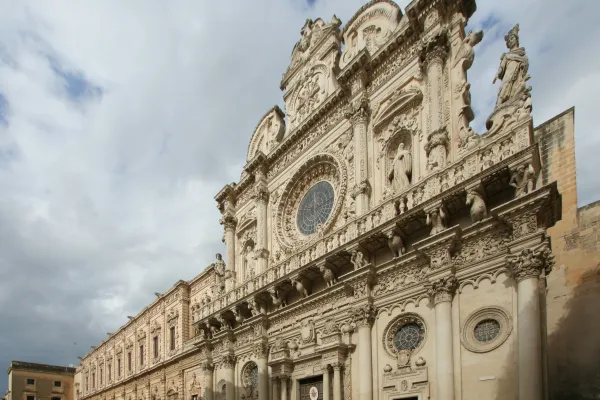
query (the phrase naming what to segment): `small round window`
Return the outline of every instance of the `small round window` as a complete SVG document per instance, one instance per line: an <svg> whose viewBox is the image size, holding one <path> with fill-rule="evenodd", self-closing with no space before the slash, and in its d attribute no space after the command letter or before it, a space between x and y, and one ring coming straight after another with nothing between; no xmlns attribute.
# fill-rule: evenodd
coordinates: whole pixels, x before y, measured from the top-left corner
<svg viewBox="0 0 600 400"><path fill-rule="evenodd" d="M408 323L401 326L397 331L394 337L394 346L398 351L405 350L413 350L419 347L424 337L424 331L422 327L416 323Z"/></svg>
<svg viewBox="0 0 600 400"><path fill-rule="evenodd" d="M499 335L500 331L500 324L497 320L493 319L485 319L480 322L475 326L474 331L474 336L476 340L482 343L487 343L492 341Z"/></svg>

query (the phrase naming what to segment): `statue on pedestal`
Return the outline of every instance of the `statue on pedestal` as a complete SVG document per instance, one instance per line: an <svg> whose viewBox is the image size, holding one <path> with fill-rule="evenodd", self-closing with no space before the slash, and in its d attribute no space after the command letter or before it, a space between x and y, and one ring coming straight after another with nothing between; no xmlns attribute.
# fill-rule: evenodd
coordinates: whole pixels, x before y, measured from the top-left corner
<svg viewBox="0 0 600 400"><path fill-rule="evenodd" d="M390 171L388 175L388 179L390 182L394 193L399 193L404 189L410 185L410 176L412 172L412 157L410 151L406 149L404 143L400 143L398 146L397 151L392 163Z"/></svg>

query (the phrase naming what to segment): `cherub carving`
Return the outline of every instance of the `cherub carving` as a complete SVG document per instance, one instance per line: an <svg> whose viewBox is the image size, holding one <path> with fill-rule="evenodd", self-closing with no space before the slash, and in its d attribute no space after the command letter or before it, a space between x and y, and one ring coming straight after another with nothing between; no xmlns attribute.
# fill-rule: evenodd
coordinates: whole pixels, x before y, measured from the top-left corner
<svg viewBox="0 0 600 400"><path fill-rule="evenodd" d="M352 250L351 255L351 262L353 265L355 270L359 269L367 265L369 263L364 259L364 255L361 251L357 250Z"/></svg>

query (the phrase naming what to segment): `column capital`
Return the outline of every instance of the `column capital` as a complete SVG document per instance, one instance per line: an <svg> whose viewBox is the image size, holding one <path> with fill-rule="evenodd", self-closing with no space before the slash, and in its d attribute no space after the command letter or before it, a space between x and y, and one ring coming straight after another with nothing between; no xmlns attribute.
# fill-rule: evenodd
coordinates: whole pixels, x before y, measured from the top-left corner
<svg viewBox="0 0 600 400"><path fill-rule="evenodd" d="M230 369L234 368L236 362L236 358L234 355L230 354L227 354L222 356L221 362L224 368L230 368Z"/></svg>
<svg viewBox="0 0 600 400"><path fill-rule="evenodd" d="M427 71L430 66L436 63L443 64L447 58L449 53L448 37L446 32L442 31L430 39L421 49L421 53L419 59L422 72L423 71Z"/></svg>
<svg viewBox="0 0 600 400"><path fill-rule="evenodd" d="M270 194L267 188L266 187L258 186L255 190L254 196L253 196L256 202L264 205L268 204L268 202Z"/></svg>
<svg viewBox="0 0 600 400"><path fill-rule="evenodd" d="M259 342L254 344L253 351L256 358L264 358L264 359L268 358L268 350L269 352L268 344L264 342Z"/></svg>
<svg viewBox="0 0 600 400"><path fill-rule="evenodd" d="M458 283L457 278L453 275L448 275L450 276L443 277L433 281L427 284L428 292L429 295L433 301L434 305L444 302L451 302L456 289Z"/></svg>
<svg viewBox="0 0 600 400"><path fill-rule="evenodd" d="M219 221L220 224L224 226L224 230L226 231L231 230L229 231L234 231L236 227L237 223L237 219L231 213L227 212L225 212L222 217Z"/></svg>
<svg viewBox="0 0 600 400"><path fill-rule="evenodd" d="M348 104L345 109L344 112L345 117L350 120L353 127L361 123L365 125L369 115L369 104L367 96L362 96L354 103Z"/></svg>
<svg viewBox="0 0 600 400"><path fill-rule="evenodd" d="M375 320L376 308L371 304L364 304L366 305L356 307L350 310L352 321L359 327L366 326L370 327Z"/></svg>
<svg viewBox="0 0 600 400"><path fill-rule="evenodd" d="M543 270L547 275L551 271L555 261L548 242L545 242L533 249L529 248L523 249L520 253L507 256L507 262L512 273L517 282L530 278L538 278Z"/></svg>
<svg viewBox="0 0 600 400"><path fill-rule="evenodd" d="M343 365L341 362L337 361L330 363L330 364L334 372L336 371L340 371L342 369Z"/></svg>

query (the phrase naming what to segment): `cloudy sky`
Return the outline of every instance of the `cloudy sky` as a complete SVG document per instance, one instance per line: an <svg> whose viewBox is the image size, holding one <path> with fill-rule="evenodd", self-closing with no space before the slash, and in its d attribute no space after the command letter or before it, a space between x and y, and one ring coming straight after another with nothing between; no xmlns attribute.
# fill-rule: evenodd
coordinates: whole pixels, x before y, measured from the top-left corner
<svg viewBox="0 0 600 400"><path fill-rule="evenodd" d="M224 184L238 179L249 139L258 119L274 104L283 105L279 82L304 19L336 15L346 22L365 1L357 0L256 0L248 1L120 0L0 0L0 235L0 367L5 368L12 359L61 364L74 363L94 345L152 300L154 291L163 292L179 279L191 279L213 260L214 253L223 250L214 196ZM481 133L483 122L492 109L498 87L491 84L504 46L503 35L518 21L521 25L521 42L530 56L535 124L575 105L580 206L600 198L600 174L594 173L600 140L594 121L600 89L600 54L597 50L600 28L596 20L600 7L596 0L481 0L469 27L486 31L470 73L477 128ZM0 378L0 393L4 392L6 381Z"/></svg>

